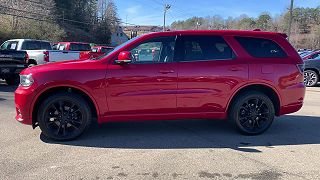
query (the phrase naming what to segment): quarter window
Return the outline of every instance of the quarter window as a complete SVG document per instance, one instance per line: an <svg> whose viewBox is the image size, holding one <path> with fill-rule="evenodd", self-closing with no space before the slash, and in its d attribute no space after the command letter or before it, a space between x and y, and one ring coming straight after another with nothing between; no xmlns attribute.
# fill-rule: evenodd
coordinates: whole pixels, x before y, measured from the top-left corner
<svg viewBox="0 0 320 180"><path fill-rule="evenodd" d="M287 57L287 55L283 50L278 44L271 40L261 38L243 37L236 37L236 39L244 48L251 56L259 58L278 58Z"/></svg>
<svg viewBox="0 0 320 180"><path fill-rule="evenodd" d="M183 36L183 41L182 45L183 49L182 55L183 53L183 61L192 61L211 60L225 60L232 59L234 58L234 54L232 50L222 37L218 36L185 36L184 38Z"/></svg>
<svg viewBox="0 0 320 180"><path fill-rule="evenodd" d="M160 63L171 62L173 61L175 44L175 37L165 37L163 38L158 38L150 40L141 44L134 48L130 51L133 57L132 63L136 64L147 63Z"/></svg>

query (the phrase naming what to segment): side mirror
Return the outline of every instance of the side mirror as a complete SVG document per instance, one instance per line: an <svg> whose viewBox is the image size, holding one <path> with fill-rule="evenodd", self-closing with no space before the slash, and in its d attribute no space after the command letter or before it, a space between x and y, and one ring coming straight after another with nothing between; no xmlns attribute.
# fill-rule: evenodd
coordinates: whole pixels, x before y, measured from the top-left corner
<svg viewBox="0 0 320 180"><path fill-rule="evenodd" d="M124 64L128 64L132 62L132 59L131 52L127 51L122 51L124 52L120 52L118 56L118 58L115 62L115 63L120 65Z"/></svg>

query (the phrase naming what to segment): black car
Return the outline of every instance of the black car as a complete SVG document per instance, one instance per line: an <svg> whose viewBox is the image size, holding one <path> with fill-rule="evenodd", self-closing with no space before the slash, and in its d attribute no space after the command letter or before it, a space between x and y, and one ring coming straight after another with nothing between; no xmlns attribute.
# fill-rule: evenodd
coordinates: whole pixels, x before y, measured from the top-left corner
<svg viewBox="0 0 320 180"><path fill-rule="evenodd" d="M306 60L305 63L304 80L305 83L307 87L309 87L316 86L319 81L320 71L320 58L318 58L316 59Z"/></svg>

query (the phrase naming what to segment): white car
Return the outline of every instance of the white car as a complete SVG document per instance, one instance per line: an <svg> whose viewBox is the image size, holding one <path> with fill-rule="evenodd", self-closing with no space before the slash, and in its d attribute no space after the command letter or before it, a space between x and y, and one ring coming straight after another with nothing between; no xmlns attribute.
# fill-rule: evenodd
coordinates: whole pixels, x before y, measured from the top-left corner
<svg viewBox="0 0 320 180"><path fill-rule="evenodd" d="M26 51L28 55L29 59L28 61L28 65L31 66L48 63L49 62L55 62L69 60L73 60L80 59L80 51L67 51L53 50L49 41L38 40L30 39L14 39L6 41L0 46L1 51L2 50L9 50L22 51Z"/></svg>

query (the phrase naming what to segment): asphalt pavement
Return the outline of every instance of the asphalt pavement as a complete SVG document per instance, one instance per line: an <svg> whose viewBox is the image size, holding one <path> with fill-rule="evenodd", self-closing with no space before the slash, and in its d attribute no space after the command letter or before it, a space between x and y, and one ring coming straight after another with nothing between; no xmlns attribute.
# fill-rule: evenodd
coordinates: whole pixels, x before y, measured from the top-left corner
<svg viewBox="0 0 320 180"><path fill-rule="evenodd" d="M119 179L231 179L320 179L320 87L311 88L307 89L305 104L302 110L296 113L276 118L270 130L260 136L246 136L238 134L229 123L224 121L204 120L133 122L110 123L93 127L77 140L69 142L52 142L41 135L39 128L33 129L14 120L15 112L13 91L14 93L15 87L5 85L1 80L0 85L0 179Z"/></svg>

